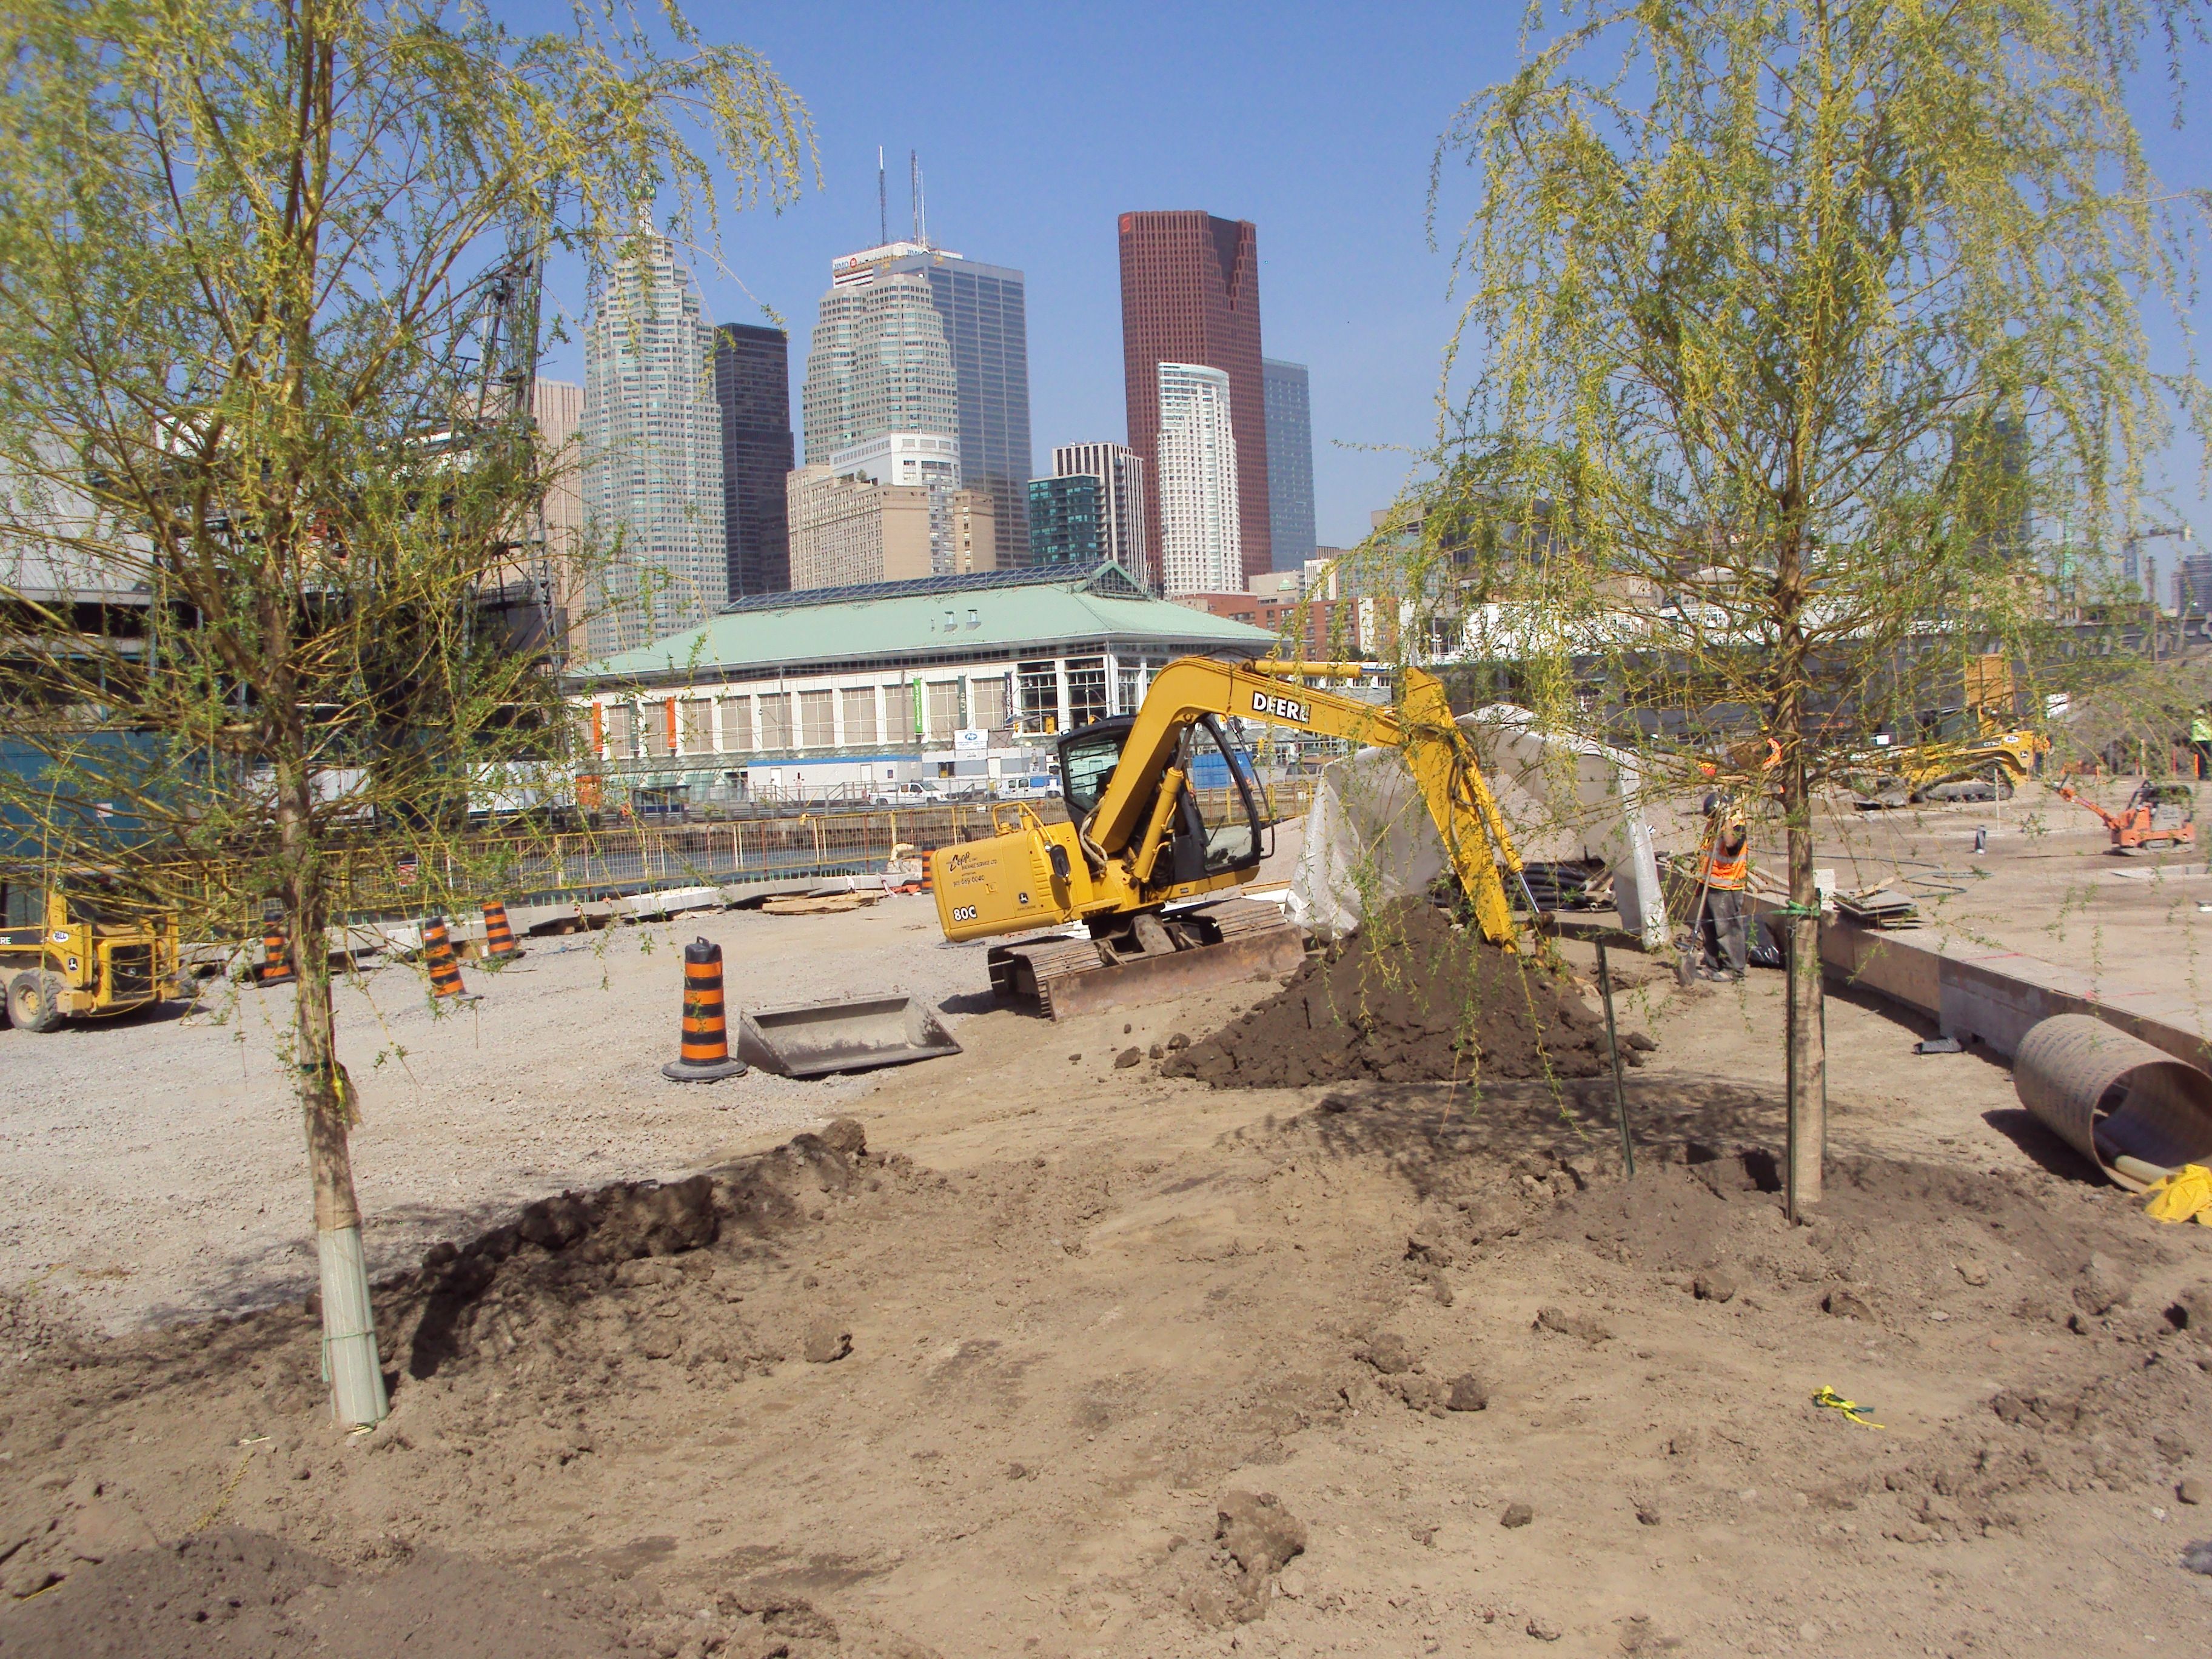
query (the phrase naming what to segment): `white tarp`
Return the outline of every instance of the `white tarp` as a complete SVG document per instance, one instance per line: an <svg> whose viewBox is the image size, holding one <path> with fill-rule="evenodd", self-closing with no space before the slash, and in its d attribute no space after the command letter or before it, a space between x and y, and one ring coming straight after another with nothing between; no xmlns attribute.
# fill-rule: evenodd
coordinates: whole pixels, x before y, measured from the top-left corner
<svg viewBox="0 0 2212 1659"><path fill-rule="evenodd" d="M1642 813L1643 778L1633 757L1590 739L1545 732L1528 709L1498 703L1462 716L1518 849L1526 856L1604 859L1611 870L1623 926L1654 949L1665 944L1667 926L1650 832ZM1446 854L1401 750L1371 747L1325 768L1305 825L1304 847L1291 884L1291 909L1295 919L1323 938L1356 928L1367 906L1425 891L1449 870Z"/></svg>

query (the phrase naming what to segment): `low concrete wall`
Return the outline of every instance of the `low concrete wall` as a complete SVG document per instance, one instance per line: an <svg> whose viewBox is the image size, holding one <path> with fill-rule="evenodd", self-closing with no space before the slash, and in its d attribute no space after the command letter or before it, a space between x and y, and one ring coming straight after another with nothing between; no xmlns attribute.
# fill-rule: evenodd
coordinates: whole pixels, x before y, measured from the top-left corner
<svg viewBox="0 0 2212 1659"><path fill-rule="evenodd" d="M2212 1040L2202 1008L2185 998L2116 990L2080 972L2016 952L1979 946L1930 934L1881 932L1841 919L1822 923L1820 950L1829 977L1866 988L1934 1018L1945 1036L1978 1042L1993 1053L2009 1060L2029 1030L2042 1019L2065 1013L2087 1014L2123 1029L2187 1063L2212 1071Z"/></svg>

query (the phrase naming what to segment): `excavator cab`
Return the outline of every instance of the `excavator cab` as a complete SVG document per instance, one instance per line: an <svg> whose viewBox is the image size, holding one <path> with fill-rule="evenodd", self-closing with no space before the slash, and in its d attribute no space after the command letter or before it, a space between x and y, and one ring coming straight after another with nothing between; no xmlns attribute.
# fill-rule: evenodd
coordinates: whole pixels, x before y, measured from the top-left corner
<svg viewBox="0 0 2212 1659"><path fill-rule="evenodd" d="M1161 886L1191 883L1255 868L1263 855L1261 815L1251 788L1249 773L1216 716L1207 713L1182 730L1173 766L1187 781L1206 775L1218 763L1226 781L1216 805L1205 798L1214 793L1204 785L1179 788L1166 845L1152 878ZM1091 814L1109 786L1138 716L1125 714L1095 722L1066 736L1058 745L1066 801L1071 819L1080 824Z"/></svg>

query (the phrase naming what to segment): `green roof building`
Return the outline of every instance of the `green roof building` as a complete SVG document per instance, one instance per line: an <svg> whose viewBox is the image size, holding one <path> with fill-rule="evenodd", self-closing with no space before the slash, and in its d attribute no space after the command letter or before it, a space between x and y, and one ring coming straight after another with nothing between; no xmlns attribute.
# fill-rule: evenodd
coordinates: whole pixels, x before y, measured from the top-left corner
<svg viewBox="0 0 2212 1659"><path fill-rule="evenodd" d="M1042 567L759 596L735 603L703 625L588 665L569 678L571 696L589 719L592 743L611 787L693 805L747 800L866 799L920 785L959 790L1042 775L1055 736L1112 714L1134 712L1158 668L1183 655L1239 659L1270 655L1277 641L1267 631L1151 597L1115 563L1089 567Z"/></svg>

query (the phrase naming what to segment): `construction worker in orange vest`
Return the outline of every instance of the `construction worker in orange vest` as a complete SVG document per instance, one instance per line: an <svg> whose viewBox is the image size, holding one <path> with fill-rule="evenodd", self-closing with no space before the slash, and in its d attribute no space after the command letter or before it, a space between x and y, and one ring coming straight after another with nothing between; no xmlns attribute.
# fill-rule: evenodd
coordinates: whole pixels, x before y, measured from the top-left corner
<svg viewBox="0 0 2212 1659"><path fill-rule="evenodd" d="M1729 796L1717 794L1706 797L1707 828L1700 854L1700 875L1705 886L1705 905L1700 951L1704 969L1710 977L1741 980L1747 965L1746 912L1749 869L1747 823L1743 815Z"/></svg>

